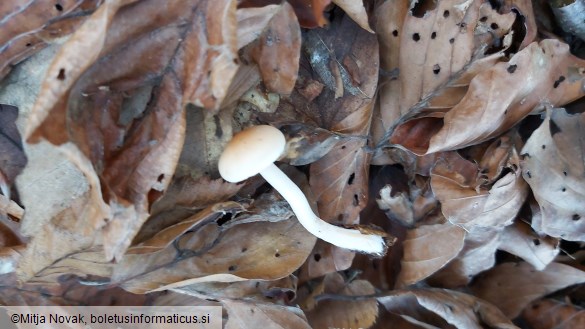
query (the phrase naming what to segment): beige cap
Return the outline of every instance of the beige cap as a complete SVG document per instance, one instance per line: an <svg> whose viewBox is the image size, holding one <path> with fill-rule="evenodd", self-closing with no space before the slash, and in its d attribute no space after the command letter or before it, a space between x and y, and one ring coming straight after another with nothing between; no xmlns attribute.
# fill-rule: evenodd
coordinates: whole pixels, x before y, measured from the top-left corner
<svg viewBox="0 0 585 329"><path fill-rule="evenodd" d="M244 180L259 173L272 164L279 158L285 149L286 141L284 136L281 131L274 127L267 125L258 125L246 129L236 134L227 145L219 159L218 167L220 175L228 182L236 183Z"/></svg>

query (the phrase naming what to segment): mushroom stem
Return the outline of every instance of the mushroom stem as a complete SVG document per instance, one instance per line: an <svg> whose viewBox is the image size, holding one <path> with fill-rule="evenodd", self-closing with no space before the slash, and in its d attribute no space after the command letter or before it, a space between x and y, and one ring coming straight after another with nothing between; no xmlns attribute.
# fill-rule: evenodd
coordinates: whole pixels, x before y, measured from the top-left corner
<svg viewBox="0 0 585 329"><path fill-rule="evenodd" d="M333 225L320 219L312 210L305 196L298 186L287 177L275 164L271 164L265 169L260 172L267 182L271 184L288 202L300 223L311 233L317 237L339 247L345 248L365 253L380 255L384 255L386 248L386 244L383 237L377 235L365 234L358 230L354 229L348 229Z"/></svg>

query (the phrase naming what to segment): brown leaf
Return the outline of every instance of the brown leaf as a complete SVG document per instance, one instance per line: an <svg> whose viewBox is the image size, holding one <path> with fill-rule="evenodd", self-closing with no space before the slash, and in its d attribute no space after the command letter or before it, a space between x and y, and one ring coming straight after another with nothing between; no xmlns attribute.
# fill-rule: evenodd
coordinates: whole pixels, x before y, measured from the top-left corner
<svg viewBox="0 0 585 329"><path fill-rule="evenodd" d="M99 2L97 1L62 0L57 3L51 0L37 0L24 3L16 1L5 2L0 5L0 17L4 17L0 25L0 71L0 79L4 78L16 64L42 49L53 39L59 38L71 33L83 20L87 12L93 11Z"/></svg>
<svg viewBox="0 0 585 329"><path fill-rule="evenodd" d="M580 328L585 327L585 312L582 307L561 302L550 299L544 299L532 303L525 308L521 316L524 321L533 329L550 329L548 328L563 329Z"/></svg>
<svg viewBox="0 0 585 329"><path fill-rule="evenodd" d="M302 329L309 329L311 328L307 322L305 317L301 310L295 307L289 306L278 305L270 303L254 303L242 300L234 300L224 299L220 301L226 309L228 314L228 319L225 325L225 329L252 329L263 328Z"/></svg>
<svg viewBox="0 0 585 329"><path fill-rule="evenodd" d="M583 161L585 155L583 131L585 124L585 114L570 115L563 109L549 110L543 123L531 136L522 150L523 159L522 168L524 178L530 186L541 209L541 219L533 222L534 229L538 232L565 239L581 241L585 240L585 213L585 204L583 200L585 196L585 165Z"/></svg>
<svg viewBox="0 0 585 329"><path fill-rule="evenodd" d="M473 296L456 291L432 288L424 289L397 290L386 293L385 296L378 297L378 301L389 311L407 316L418 313L418 309L422 308L434 313L456 328L476 329L489 328L516 328L508 318L497 308L491 304Z"/></svg>
<svg viewBox="0 0 585 329"><path fill-rule="evenodd" d="M475 295L498 306L500 310L510 318L514 318L519 315L526 305L540 297L572 285L585 282L585 272L581 271L570 266L557 263L551 263L542 271L535 270L532 266L527 263L504 263L491 269L474 282L472 289Z"/></svg>
<svg viewBox="0 0 585 329"><path fill-rule="evenodd" d="M440 151L457 149L482 142L501 133L510 128L532 112L540 110L539 105L544 102L556 105L563 105L582 96L583 70L585 62L571 55L567 45L548 38L538 43L533 43L513 56L508 63L499 63L475 76L472 80L464 97L440 119L429 116L407 122L395 131L392 138L392 143L403 143L406 131L420 125L427 128L418 130L417 136L403 145L418 154L426 154ZM522 86L519 88L507 88L511 85Z"/></svg>
<svg viewBox="0 0 585 329"><path fill-rule="evenodd" d="M314 328L338 327L343 328L353 327L366 328L370 327L375 322L378 312L378 306L376 300L372 298L365 300L355 301L335 300L335 297L330 299L322 300L317 303L315 308L305 311L310 324ZM324 285L322 293L346 296L360 296L375 294L375 289L368 281L362 280L357 280L349 282L345 282L343 276L338 273L331 273L326 275L322 284Z"/></svg>
<svg viewBox="0 0 585 329"><path fill-rule="evenodd" d="M514 170L501 178L490 187L480 186L478 179L478 166L460 157L459 159L453 159L449 162L444 161L438 162L431 172L431 185L436 197L441 203L442 212L450 222L468 227L474 226L493 227L503 227L511 224L528 195L527 185L520 175L520 168L516 165ZM460 168L465 168L463 172Z"/></svg>
<svg viewBox="0 0 585 329"><path fill-rule="evenodd" d="M401 264L401 271L397 280L397 286L401 287L419 282L439 270L457 256L464 246L465 230L460 227L447 223L445 224L426 225L408 231L405 240L403 241L404 255Z"/></svg>
<svg viewBox="0 0 585 329"><path fill-rule="evenodd" d="M500 242L498 249L506 251L523 259L538 270L544 270L548 264L552 262L559 253L559 240L548 236L540 236L533 231L529 225L522 221L517 221L513 224L506 227L500 236Z"/></svg>
<svg viewBox="0 0 585 329"><path fill-rule="evenodd" d="M345 13L351 17L359 26L369 32L374 33L374 32L370 27L368 21L368 16L365 8L363 3L358 1L344 0L333 0L332 2L336 5L343 9Z"/></svg>
<svg viewBox="0 0 585 329"><path fill-rule="evenodd" d="M291 6L285 1L273 16L263 32L252 46L251 54L253 59L258 65L264 83L269 91L284 94L290 94L294 88L298 73L301 44L301 33L299 23Z"/></svg>
<svg viewBox="0 0 585 329"><path fill-rule="evenodd" d="M154 236L152 241L166 241L174 241L161 251L145 254L129 254L115 267L112 280L128 290L137 293L180 287L200 282L230 282L254 279L274 280L287 276L299 267L306 259L315 242L315 237L310 234L294 219L290 218L292 214L284 202L276 203L270 201L257 210L257 214L249 215L242 214L233 219L233 224L226 223L220 226L215 222L206 221L203 225L196 226L194 230L177 236L193 225L190 217L184 224L179 223L175 227ZM266 222L278 216L290 219L273 222Z"/></svg>

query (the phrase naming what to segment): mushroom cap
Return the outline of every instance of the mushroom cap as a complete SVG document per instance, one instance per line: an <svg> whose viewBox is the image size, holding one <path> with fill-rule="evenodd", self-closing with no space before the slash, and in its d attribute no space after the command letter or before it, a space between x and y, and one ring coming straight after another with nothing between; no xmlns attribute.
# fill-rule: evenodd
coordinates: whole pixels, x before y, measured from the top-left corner
<svg viewBox="0 0 585 329"><path fill-rule="evenodd" d="M227 181L234 183L242 181L261 172L272 164L279 158L285 149L286 141L282 132L276 128L268 125L258 125L246 129L236 134L227 145L219 159L218 167L220 175Z"/></svg>

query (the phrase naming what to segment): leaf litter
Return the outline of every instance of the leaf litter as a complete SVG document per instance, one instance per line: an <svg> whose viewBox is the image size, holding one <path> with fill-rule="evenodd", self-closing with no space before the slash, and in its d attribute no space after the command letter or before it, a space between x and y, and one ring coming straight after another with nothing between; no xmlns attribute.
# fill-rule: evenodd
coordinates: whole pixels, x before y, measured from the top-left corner
<svg viewBox="0 0 585 329"><path fill-rule="evenodd" d="M584 189L583 95L585 91L585 68L581 42L558 26L550 12L530 1L447 0L443 1L220 1L198 0L161 2L149 0L31 2L0 4L0 190L0 303L10 305L161 305L166 304L223 305L226 328L384 327L389 320L401 328L574 328L582 322L583 295ZM226 183L217 172L218 157L236 132L257 124L270 124L284 131L288 147L277 164L299 185L315 212L324 220L339 226L365 225L397 237L386 256L376 259L318 241L301 226L286 201L258 176L239 184Z"/></svg>

